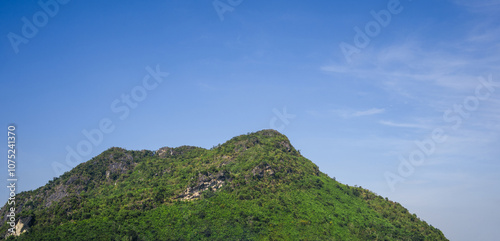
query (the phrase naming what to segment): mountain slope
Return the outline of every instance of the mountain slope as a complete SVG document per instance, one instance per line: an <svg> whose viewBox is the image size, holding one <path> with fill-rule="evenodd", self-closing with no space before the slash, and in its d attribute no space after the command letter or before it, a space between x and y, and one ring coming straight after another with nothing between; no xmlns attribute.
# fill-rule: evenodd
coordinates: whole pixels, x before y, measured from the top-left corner
<svg viewBox="0 0 500 241"><path fill-rule="evenodd" d="M156 151L129 151L119 148L111 148L41 187L35 190L18 194L16 206L19 227L24 224L21 236L9 236L8 239L27 240L447 240L441 232L410 213L399 204L383 198L365 189L342 184L320 172L316 165L302 156L290 143L287 137L273 130L264 130L258 132L239 136L209 150L188 146L173 148L164 147ZM0 232L6 234L8 229L6 205L0 211Z"/></svg>

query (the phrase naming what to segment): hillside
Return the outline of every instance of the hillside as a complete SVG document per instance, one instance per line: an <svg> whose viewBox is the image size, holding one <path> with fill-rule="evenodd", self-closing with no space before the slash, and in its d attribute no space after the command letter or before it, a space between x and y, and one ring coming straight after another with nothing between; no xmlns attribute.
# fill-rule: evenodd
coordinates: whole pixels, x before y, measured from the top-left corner
<svg viewBox="0 0 500 241"><path fill-rule="evenodd" d="M197 147L185 146L174 148L165 147L155 151L130 151L120 148L111 148L41 187L35 190L17 194L17 217L21 217L17 224L23 233L18 236L7 236L13 240L447 240L441 231L426 223L397 203L383 198L366 189L344 185L320 172L316 165L302 156L290 143L287 137L274 130L265 130L254 133L238 136L209 150ZM0 239L5 239L8 230L6 205L0 211Z"/></svg>

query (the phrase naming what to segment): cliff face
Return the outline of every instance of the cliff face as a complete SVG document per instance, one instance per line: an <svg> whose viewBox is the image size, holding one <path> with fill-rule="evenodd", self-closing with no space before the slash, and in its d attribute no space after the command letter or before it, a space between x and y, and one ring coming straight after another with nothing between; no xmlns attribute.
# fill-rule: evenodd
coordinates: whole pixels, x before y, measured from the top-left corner
<svg viewBox="0 0 500 241"><path fill-rule="evenodd" d="M352 187L339 183L320 172L316 165L302 156L291 144L286 136L272 130L263 131L235 137L223 144L208 150L199 147L183 146L175 148L165 147L155 151L129 151L119 148L111 148L41 187L35 190L18 194L16 233L18 240L72 240L76 239L135 240L238 240L245 239L374 240L447 240L441 232L410 213L400 205L359 187ZM0 211L0 232L7 234L8 227L6 205Z"/></svg>

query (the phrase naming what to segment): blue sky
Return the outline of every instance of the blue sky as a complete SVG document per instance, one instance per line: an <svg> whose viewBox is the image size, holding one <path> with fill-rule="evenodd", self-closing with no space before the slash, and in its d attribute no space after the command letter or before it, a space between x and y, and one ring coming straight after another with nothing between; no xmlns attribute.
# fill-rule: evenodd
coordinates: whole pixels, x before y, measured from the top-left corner
<svg viewBox="0 0 500 241"><path fill-rule="evenodd" d="M41 1L50 4L45 7L37 2L5 0L0 3L1 36L0 42L1 122L5 132L11 122L17 126L18 167L18 190L29 190L41 186L77 161L74 157L67 162L68 148L80 154L82 160L87 160L112 146L154 150L164 146L194 145L209 148L238 135L270 128L278 129L289 137L293 145L319 166L320 170L346 184L362 186L402 204L432 225L439 228L452 240L493 240L499 236L500 173L500 109L500 58L499 0L393 1L215 1L216 9L212 1L58 1ZM0 193L0 200L6 201L8 193L7 188ZM0 170L7 180L7 165L1 165ZM104 122L106 133L95 134ZM94 143L81 132L93 133ZM5 137L0 152L7 153ZM422 150L415 142L427 143Z"/></svg>

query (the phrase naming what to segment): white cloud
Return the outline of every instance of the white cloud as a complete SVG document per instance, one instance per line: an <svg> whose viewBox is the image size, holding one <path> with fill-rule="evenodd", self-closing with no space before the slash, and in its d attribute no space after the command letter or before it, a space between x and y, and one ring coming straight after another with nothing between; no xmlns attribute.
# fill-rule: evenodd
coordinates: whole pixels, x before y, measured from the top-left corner
<svg viewBox="0 0 500 241"><path fill-rule="evenodd" d="M348 73L352 71L349 67L345 65L341 65L329 64L331 65L326 65L319 68L323 71L338 73Z"/></svg>
<svg viewBox="0 0 500 241"><path fill-rule="evenodd" d="M386 111L384 108L370 108L372 109L364 110L351 110L341 109L325 110L321 111L315 110L310 110L306 111L308 114L314 117L328 117L332 115L339 116L343 118L353 118L367 116L375 115L383 113Z"/></svg>
<svg viewBox="0 0 500 241"><path fill-rule="evenodd" d="M414 41L407 41L409 42L400 43L376 50L364 50L361 54L363 58L358 58L356 63L332 63L320 67L321 70L328 73L343 74L349 75L361 79L366 79L375 80L381 82L396 82L402 85L413 83L417 83L423 87L428 87L429 84L452 89L453 90L465 90L471 88L471 82L475 82L476 76L480 73L467 73L469 69L474 69L477 65L471 61L468 56L462 56L461 53L451 53L445 50L426 50L426 47Z"/></svg>
<svg viewBox="0 0 500 241"><path fill-rule="evenodd" d="M380 124L393 127L413 128L420 128L424 129L425 128L429 128L426 126L418 124L404 123L396 123L389 121L382 120L378 122L380 123Z"/></svg>
<svg viewBox="0 0 500 241"><path fill-rule="evenodd" d="M372 108L372 109L361 111L357 111L351 114L349 116L356 117L366 116L379 114L385 112L385 109L376 108Z"/></svg>
<svg viewBox="0 0 500 241"><path fill-rule="evenodd" d="M455 4L460 5L465 7L469 10L473 12L480 12L484 13L485 12L489 12L493 13L496 10L500 9L500 0L476 0L472 1L468 0L452 0Z"/></svg>
<svg viewBox="0 0 500 241"><path fill-rule="evenodd" d="M354 110L338 109L327 111L335 115L339 116L343 118L352 118L380 114L385 112L385 109L381 108L370 108L372 109L364 110Z"/></svg>

